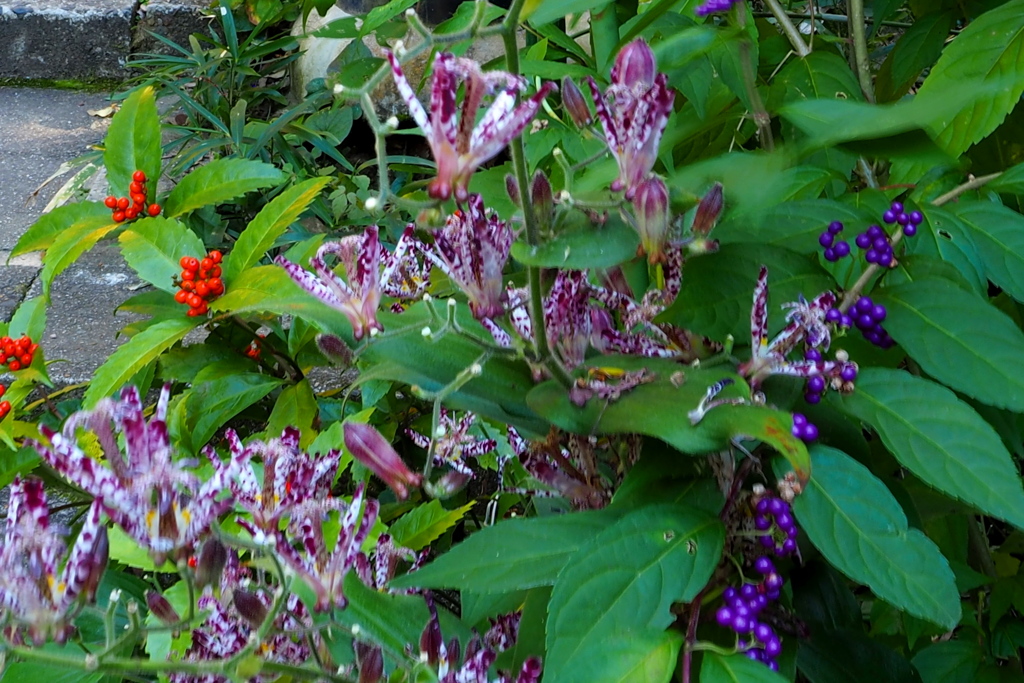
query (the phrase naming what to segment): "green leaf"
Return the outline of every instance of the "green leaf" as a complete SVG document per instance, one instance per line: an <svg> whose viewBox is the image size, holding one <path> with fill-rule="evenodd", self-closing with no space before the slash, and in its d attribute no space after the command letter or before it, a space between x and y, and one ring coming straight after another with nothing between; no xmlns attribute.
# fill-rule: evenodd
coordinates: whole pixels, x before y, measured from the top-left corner
<svg viewBox="0 0 1024 683"><path fill-rule="evenodd" d="M942 51L954 18L951 11L933 13L917 19L896 42L892 50L880 68L876 84L876 94L880 102L894 101L905 95L923 70L935 63Z"/></svg>
<svg viewBox="0 0 1024 683"><path fill-rule="evenodd" d="M738 242L761 245L765 243L806 254L816 254L821 249L817 239L832 221L840 221L849 226L865 225L878 220L869 210L844 204L831 200L807 200L779 204L769 207L729 214L715 230L714 235L724 245ZM686 264L688 268L696 261Z"/></svg>
<svg viewBox="0 0 1024 683"><path fill-rule="evenodd" d="M148 551L141 547L137 541L129 536L118 525L113 525L108 530L109 550L110 558L131 567L145 571L174 571L173 564L167 560L162 567L156 567Z"/></svg>
<svg viewBox="0 0 1024 683"><path fill-rule="evenodd" d="M95 373L82 401L86 407L92 407L102 398L108 397L143 368L180 340L197 325L197 321L183 316L181 318L164 320L149 327L136 335L119 347Z"/></svg>
<svg viewBox="0 0 1024 683"><path fill-rule="evenodd" d="M42 340L46 325L46 302L44 297L38 296L23 301L14 313L9 324L7 335L17 339L26 334L35 341Z"/></svg>
<svg viewBox="0 0 1024 683"><path fill-rule="evenodd" d="M502 593L553 584L558 574L572 555L584 544L610 525L618 516L618 511L574 512L566 515L503 520L474 534L423 568L392 581L391 587L459 588L484 593Z"/></svg>
<svg viewBox="0 0 1024 683"><path fill-rule="evenodd" d="M549 605L545 675L561 682L599 683L630 680L628 672L641 668L654 652L668 645L662 632L676 619L670 610L672 603L690 601L703 589L720 560L724 541L724 529L718 518L678 505L647 506L628 514L578 549L557 577ZM672 669L665 670L666 656L658 656L660 677L640 680L667 681ZM632 642L621 651L610 645L628 633Z"/></svg>
<svg viewBox="0 0 1024 683"><path fill-rule="evenodd" d="M82 202L63 205L41 216L19 239L11 253L11 258L30 252L49 248L57 237L67 230L86 233L112 223L111 211L99 202Z"/></svg>
<svg viewBox="0 0 1024 683"><path fill-rule="evenodd" d="M399 16L414 5L415 5L417 0L392 0L381 6L375 7L366 14L359 32L359 37L363 37L371 34L386 23Z"/></svg>
<svg viewBox="0 0 1024 683"><path fill-rule="evenodd" d="M741 654L725 656L708 651L703 654L703 659L700 671L699 683L781 683L786 680L779 674L770 669L762 663L754 661Z"/></svg>
<svg viewBox="0 0 1024 683"><path fill-rule="evenodd" d="M732 244L722 246L718 252L687 260L682 289L673 304L656 319L716 340L724 340L731 334L739 345L749 344L751 311L754 291L761 266L767 265L769 273L771 329L776 332L784 327L783 303L794 301L801 295L809 299L835 286L832 279L818 264L817 260L782 248L760 244Z"/></svg>
<svg viewBox="0 0 1024 683"><path fill-rule="evenodd" d="M879 639L874 639L865 634L858 615L857 627L832 630L811 628L811 638L801 642L797 662L800 673L812 683L862 683L867 680L876 683L917 683L921 680L916 671L906 659L898 653L884 646Z"/></svg>
<svg viewBox="0 0 1024 683"><path fill-rule="evenodd" d="M185 398L185 426L189 429L188 438L191 442L193 451L197 453L226 422L246 408L263 398L282 383L281 379L257 373L232 373L203 382L203 372L198 376L196 382Z"/></svg>
<svg viewBox="0 0 1024 683"><path fill-rule="evenodd" d="M1021 163L1005 170L1001 175L990 182L987 186L987 188L998 192L1012 194L1024 194L1024 163Z"/></svg>
<svg viewBox="0 0 1024 683"><path fill-rule="evenodd" d="M908 254L923 254L941 259L959 271L977 293L988 294L988 280L984 272L984 267L970 230L964 222L954 213L925 203L921 208L926 220L914 240L904 240L904 244L908 244Z"/></svg>
<svg viewBox="0 0 1024 683"><path fill-rule="evenodd" d="M98 241L119 226L109 216L105 219L88 219L74 223L58 235L47 250L43 260L44 264L41 275L43 286L43 296L48 299L51 287L55 278L83 254L94 246Z"/></svg>
<svg viewBox="0 0 1024 683"><path fill-rule="evenodd" d="M232 250L225 258L223 266L223 276L229 287L234 278L244 270L256 264L286 229L294 222L330 181L330 178L312 178L290 187L265 205L239 236Z"/></svg>
<svg viewBox="0 0 1024 683"><path fill-rule="evenodd" d="M221 158L213 161L194 170L182 179L165 200L164 215L172 218L205 206L230 201L256 189L275 186L283 182L286 176L272 165L258 161L236 158Z"/></svg>
<svg viewBox="0 0 1024 683"><path fill-rule="evenodd" d="M199 237L178 220L160 216L147 218L134 222L130 228L122 233L119 238L125 260L143 280L164 291L173 294L180 289L173 285L172 278L181 274L180 259L185 256L201 258L206 254L205 245Z"/></svg>
<svg viewBox="0 0 1024 683"><path fill-rule="evenodd" d="M802 493L793 503L793 510L802 530L830 563L854 581L867 585L876 595L909 613L951 629L958 624L961 614L960 602L953 573L939 549L918 529L909 529L904 512L887 488L865 467L840 451L819 446L811 448L815 473Z"/></svg>
<svg viewBox="0 0 1024 683"><path fill-rule="evenodd" d="M971 21L946 48L918 91L915 99L924 107L946 108L950 95L967 82L986 89L984 95L958 107L935 120L936 142L951 155L959 155L996 129L1019 101L1024 88L1024 0L1011 0Z"/></svg>
<svg viewBox="0 0 1024 683"><path fill-rule="evenodd" d="M45 681L49 683L101 683L104 674L90 672L85 669L84 662L85 655L78 644L58 645L52 642L46 644L40 649L42 654L47 654L63 657L75 657L83 660L81 669L69 667L65 664L48 664L41 661L15 661L6 666L3 677L5 681Z"/></svg>
<svg viewBox="0 0 1024 683"><path fill-rule="evenodd" d="M543 2L539 0L527 0L521 15L522 22L528 19L531 26L538 27L560 19L569 14L578 14L589 11L592 15L600 11L607 3L603 2L596 3L591 0L562 0L558 2Z"/></svg>
<svg viewBox="0 0 1024 683"><path fill-rule="evenodd" d="M570 217L571 226L557 233L555 238L535 247L518 241L512 245L511 255L523 265L556 268L606 268L620 264L636 256L639 239L637 232L618 215L611 215L603 226L596 226L578 211Z"/></svg>
<svg viewBox="0 0 1024 683"><path fill-rule="evenodd" d="M775 86L784 89L784 102L791 102L801 100L825 98L837 98L862 100L863 96L857 79L846 61L836 53L825 51L813 51L804 57L792 60L780 73Z"/></svg>
<svg viewBox="0 0 1024 683"><path fill-rule="evenodd" d="M133 174L138 170L145 171L150 196L154 196L161 169L161 125L156 103L156 92L152 85L136 89L123 103L111 121L105 140L104 160L111 193L117 196L128 196Z"/></svg>
<svg viewBox="0 0 1024 683"><path fill-rule="evenodd" d="M296 427L300 433L300 447L305 450L317 435L312 427L314 419L318 417L318 407L313 390L308 378L304 378L297 383L286 387L278 397L270 416L265 432L268 439L279 437L287 426Z"/></svg>
<svg viewBox="0 0 1024 683"><path fill-rule="evenodd" d="M981 201L963 201L956 205L954 211L967 227L984 265L986 277L1019 301L1024 301L1024 216L998 204Z"/></svg>
<svg viewBox="0 0 1024 683"><path fill-rule="evenodd" d="M418 506L392 524L389 530L395 542L399 546L418 551L424 548L458 523L473 506L474 501L453 510L446 510L438 499L434 499L428 503Z"/></svg>
<svg viewBox="0 0 1024 683"><path fill-rule="evenodd" d="M1024 493L1015 463L994 428L952 392L932 382L898 370L867 368L857 378L856 391L842 398L842 406L845 411L872 426L890 451L901 463L928 484L991 515L1024 528Z"/></svg>
<svg viewBox="0 0 1024 683"><path fill-rule="evenodd" d="M913 657L912 662L919 672L924 683L974 683L978 669L986 655L976 642L969 640L951 640L933 644L923 649Z"/></svg>
<svg viewBox="0 0 1024 683"><path fill-rule="evenodd" d="M875 298L889 309L885 327L889 333L927 373L949 386L987 404L1024 412L1024 377L1013 370L1024 356L1024 336L1010 318L987 302L947 281L927 279L877 291Z"/></svg>

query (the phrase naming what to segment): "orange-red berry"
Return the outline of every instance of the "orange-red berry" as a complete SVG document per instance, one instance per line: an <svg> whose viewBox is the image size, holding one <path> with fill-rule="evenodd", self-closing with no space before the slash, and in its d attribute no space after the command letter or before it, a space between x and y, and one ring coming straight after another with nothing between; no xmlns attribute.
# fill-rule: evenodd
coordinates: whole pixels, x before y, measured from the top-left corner
<svg viewBox="0 0 1024 683"><path fill-rule="evenodd" d="M117 208L123 210L129 208L130 200L126 197L122 197L117 200Z"/></svg>
<svg viewBox="0 0 1024 683"><path fill-rule="evenodd" d="M146 181L146 174L141 170L137 170L132 177L134 182L143 183Z"/></svg>
<svg viewBox="0 0 1024 683"><path fill-rule="evenodd" d="M138 215L138 210L134 207L129 207L124 213L126 219L129 220L135 219Z"/></svg>
<svg viewBox="0 0 1024 683"><path fill-rule="evenodd" d="M114 196L109 196L105 198L104 203L107 208L113 209L117 207L118 199Z"/></svg>
<svg viewBox="0 0 1024 683"><path fill-rule="evenodd" d="M122 210L118 210L113 213L112 218L115 222L119 223L124 221L126 217L126 212Z"/></svg>
<svg viewBox="0 0 1024 683"><path fill-rule="evenodd" d="M15 360L16 361L11 361L8 366L11 371L17 371L21 369L21 365L19 361Z"/></svg>
<svg viewBox="0 0 1024 683"><path fill-rule="evenodd" d="M215 264L222 262L222 253L218 250L214 250L209 253L209 257Z"/></svg>
<svg viewBox="0 0 1024 683"><path fill-rule="evenodd" d="M189 293L186 289L182 289L175 293L175 297L176 302L184 304L187 300Z"/></svg>
<svg viewBox="0 0 1024 683"><path fill-rule="evenodd" d="M147 210L150 216L157 216L161 212L161 208L159 204L153 203L155 204L150 204Z"/></svg>

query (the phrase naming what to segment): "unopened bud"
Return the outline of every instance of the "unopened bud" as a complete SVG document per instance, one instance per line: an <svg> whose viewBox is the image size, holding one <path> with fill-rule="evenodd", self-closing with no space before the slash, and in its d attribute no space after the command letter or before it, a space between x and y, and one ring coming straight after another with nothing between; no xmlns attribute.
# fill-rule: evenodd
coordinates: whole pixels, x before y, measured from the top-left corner
<svg viewBox="0 0 1024 683"><path fill-rule="evenodd" d="M94 602L99 585L108 563L109 555L109 542L106 527L101 526L97 531L97 537L92 549L89 561L88 575L82 590L82 595L85 601L89 603Z"/></svg>
<svg viewBox="0 0 1024 683"><path fill-rule="evenodd" d="M511 174L505 175L506 190L510 198L515 205L520 206L521 204L521 200L518 183L515 177Z"/></svg>
<svg viewBox="0 0 1024 683"><path fill-rule="evenodd" d="M351 366L353 361L353 353L344 340L335 335L329 334L319 334L316 338L317 346L323 355L330 361L336 365L347 367Z"/></svg>
<svg viewBox="0 0 1024 683"><path fill-rule="evenodd" d="M583 94L572 79L567 76L563 78L561 85L561 92L563 105L566 111L576 126L581 129L586 128L592 123L592 116Z"/></svg>
<svg viewBox="0 0 1024 683"><path fill-rule="evenodd" d="M227 549L220 541L214 538L210 538L204 542L196 568L195 577L196 583L200 588L219 583L224 568L228 559Z"/></svg>
<svg viewBox="0 0 1024 683"><path fill-rule="evenodd" d="M266 618L268 611L256 594L236 587L233 592L233 599L235 607L239 614L254 627L260 626Z"/></svg>
<svg viewBox="0 0 1024 683"><path fill-rule="evenodd" d="M695 236L706 237L714 228L723 209L723 187L720 183L716 183L699 202L693 221L692 231Z"/></svg>
<svg viewBox="0 0 1024 683"><path fill-rule="evenodd" d="M161 595L153 591L147 591L145 595L146 600L149 611L164 623L169 625L179 623L181 620L180 616L171 604Z"/></svg>
<svg viewBox="0 0 1024 683"><path fill-rule="evenodd" d="M532 178L530 192L530 197L534 214L539 224L538 230L546 233L550 227L554 202L551 184L547 177L542 171L538 170Z"/></svg>
<svg viewBox="0 0 1024 683"><path fill-rule="evenodd" d="M440 657L440 652L443 645L443 638L441 632L436 609L434 605L432 597L427 594L426 598L431 615L429 620L421 635L419 643L420 651L421 655L425 655L428 663L432 665L436 664Z"/></svg>
<svg viewBox="0 0 1024 683"><path fill-rule="evenodd" d="M383 678L383 658L381 648L355 640L354 647L359 674L357 683L377 683Z"/></svg>
<svg viewBox="0 0 1024 683"><path fill-rule="evenodd" d="M653 86L657 72L655 57L651 49L643 38L637 38L623 48L616 57L611 73L611 81L615 84L633 88L640 86L647 88Z"/></svg>
<svg viewBox="0 0 1024 683"><path fill-rule="evenodd" d="M641 239L641 248L648 257L649 263L657 263L665 260L664 249L669 237L670 218L668 190L664 182L658 176L653 176L641 182L632 201L636 220L636 226Z"/></svg>
<svg viewBox="0 0 1024 683"><path fill-rule="evenodd" d="M393 489L397 497L403 500L408 497L408 487L419 487L422 481L422 475L412 472L387 440L373 427L367 424L349 422L344 425L344 444L354 458L367 467Z"/></svg>

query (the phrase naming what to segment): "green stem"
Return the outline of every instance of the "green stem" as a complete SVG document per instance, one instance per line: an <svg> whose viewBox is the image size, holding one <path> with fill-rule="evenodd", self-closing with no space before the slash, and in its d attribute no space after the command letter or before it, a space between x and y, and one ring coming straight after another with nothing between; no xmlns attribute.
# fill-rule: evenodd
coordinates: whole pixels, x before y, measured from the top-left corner
<svg viewBox="0 0 1024 683"><path fill-rule="evenodd" d="M859 82L865 98L871 103L875 101L868 50L863 0L847 0L847 4L849 20L848 24L853 43L854 59Z"/></svg>
<svg viewBox="0 0 1024 683"><path fill-rule="evenodd" d="M809 13L791 12L785 12L790 19L819 19L823 21L846 23L849 21L849 17L845 15L818 12L813 14ZM889 21L882 21L879 25L902 28L907 28L912 27L913 23ZM775 16L773 13L755 12L753 16L760 17ZM875 19L866 18L865 21L869 23L875 23Z"/></svg>
<svg viewBox="0 0 1024 683"><path fill-rule="evenodd" d="M780 28L789 41L795 52L802 58L810 54L811 50L783 7L779 4L778 0L764 0L771 13L775 18Z"/></svg>
<svg viewBox="0 0 1024 683"><path fill-rule="evenodd" d="M752 59L750 35L746 32L747 9L745 3L740 2L736 7L738 25L743 35L739 48L742 75L746 92L750 103L752 116L757 127L762 144L767 152L774 152L774 142L771 127L771 120L762 100L756 84L756 70Z"/></svg>

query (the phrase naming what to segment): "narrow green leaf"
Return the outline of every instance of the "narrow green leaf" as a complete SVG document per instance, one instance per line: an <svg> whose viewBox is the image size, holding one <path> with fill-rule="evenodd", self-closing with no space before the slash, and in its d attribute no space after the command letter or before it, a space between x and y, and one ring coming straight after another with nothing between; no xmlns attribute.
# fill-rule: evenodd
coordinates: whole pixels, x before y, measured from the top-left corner
<svg viewBox="0 0 1024 683"><path fill-rule="evenodd" d="M984 265L986 277L1019 301L1024 301L1024 216L1001 205L984 201L963 201L956 205L954 211L967 227Z"/></svg>
<svg viewBox="0 0 1024 683"><path fill-rule="evenodd" d="M370 35L378 28L402 14L408 9L415 5L417 0L391 0L385 4L374 8L367 13L360 29L359 37Z"/></svg>
<svg viewBox="0 0 1024 683"><path fill-rule="evenodd" d="M672 603L691 601L706 584L721 558L725 530L717 518L680 505L661 505L635 509L578 549L557 577L549 606L545 675L562 683L600 683L626 680L623 674L636 667L654 651L667 645L661 632L675 620L670 610ZM635 643L625 653L608 646L627 632ZM667 681L665 676L651 680Z"/></svg>
<svg viewBox="0 0 1024 683"><path fill-rule="evenodd" d="M445 509L439 500L435 499L428 503L417 507L397 520L389 529L395 542L399 546L418 551L424 548L458 523L473 506L474 502L452 510Z"/></svg>
<svg viewBox="0 0 1024 683"><path fill-rule="evenodd" d="M856 391L842 398L842 406L848 413L872 426L895 457L906 467L928 484L989 514L1024 528L1024 493L1015 463L994 428L951 391L935 383L898 370L867 368L857 378Z"/></svg>
<svg viewBox="0 0 1024 683"><path fill-rule="evenodd" d="M802 494L793 502L793 510L801 529L831 564L853 580L867 585L878 596L909 613L951 629L958 624L962 611L953 573L939 549L919 530L909 528L903 510L887 488L865 467L840 451L821 446L812 448L814 475Z"/></svg>
<svg viewBox="0 0 1024 683"><path fill-rule="evenodd" d="M786 679L763 664L752 660L741 654L725 656L708 651L703 654L703 659L700 671L699 683L783 683Z"/></svg>
<svg viewBox="0 0 1024 683"><path fill-rule="evenodd" d="M111 223L111 211L99 202L80 202L61 206L48 213L44 214L20 237L11 253L11 258L30 252L49 248L57 237L67 230L83 231L82 224L89 226L83 230L88 232Z"/></svg>
<svg viewBox="0 0 1024 683"><path fill-rule="evenodd" d="M225 258L223 266L223 275L228 287L235 277L246 269L258 263L275 241L300 215L330 181L330 178L311 178L289 188L276 197L263 208L242 232L231 251Z"/></svg>
<svg viewBox="0 0 1024 683"><path fill-rule="evenodd" d="M637 232L618 216L610 216L605 225L595 226L586 218L572 221L572 225L559 232L555 238L538 246L531 246L519 241L513 243L511 253L516 260L525 265L556 268L605 268L620 264L636 256L639 239Z"/></svg>
<svg viewBox="0 0 1024 683"><path fill-rule="evenodd" d="M460 588L483 593L502 593L553 584L556 577L576 550L611 524L619 515L619 511L589 511L557 516L503 520L474 534L423 568L392 581L392 587Z"/></svg>
<svg viewBox="0 0 1024 683"><path fill-rule="evenodd" d="M147 176L150 195L154 195L161 168L161 125L156 103L156 92L152 85L136 89L123 103L111 121L105 140L104 160L111 194L121 197L127 197L134 172L141 169Z"/></svg>
<svg viewBox="0 0 1024 683"><path fill-rule="evenodd" d="M43 285L43 296L48 299L53 280L84 253L89 250L105 236L119 226L108 216L105 220L89 219L75 223L59 234L47 250L43 260L44 264L41 274Z"/></svg>
<svg viewBox="0 0 1024 683"><path fill-rule="evenodd" d="M178 220L161 216L146 218L133 223L130 229L123 232L119 238L125 260L141 278L161 290L173 294L179 289L172 284L172 278L181 273L180 259L185 256L201 258L206 254L205 245L199 237Z"/></svg>
<svg viewBox="0 0 1024 683"><path fill-rule="evenodd" d="M984 300L945 280L925 279L878 291L875 298L890 311L884 325L887 331L927 373L949 386L989 405L1024 412L1024 377L1013 370L1024 356L1024 335L1011 319Z"/></svg>
<svg viewBox="0 0 1024 683"><path fill-rule="evenodd" d="M256 189L275 186L283 182L286 176L272 165L258 161L236 158L221 158L213 161L196 169L183 178L165 200L164 215L172 218L205 206L230 201Z"/></svg>
<svg viewBox="0 0 1024 683"><path fill-rule="evenodd" d="M92 407L101 399L109 396L144 367L156 359L159 355L179 341L197 325L195 319L186 318L183 313L181 318L164 320L151 326L136 335L119 347L95 373L83 399L85 407Z"/></svg>

